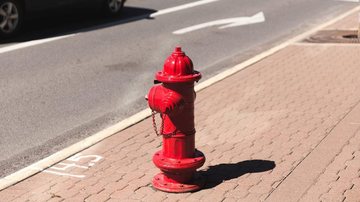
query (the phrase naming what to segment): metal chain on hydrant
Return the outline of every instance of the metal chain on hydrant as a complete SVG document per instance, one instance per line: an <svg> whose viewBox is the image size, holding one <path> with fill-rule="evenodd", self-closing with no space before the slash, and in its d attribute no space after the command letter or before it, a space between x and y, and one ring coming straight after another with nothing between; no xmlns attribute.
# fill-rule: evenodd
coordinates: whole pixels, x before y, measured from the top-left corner
<svg viewBox="0 0 360 202"><path fill-rule="evenodd" d="M157 112L153 110L152 111L152 115L153 127L155 132L157 136L159 136L163 134L164 123L163 114L160 114L161 119L160 134L158 131L155 118L155 114L157 114Z"/></svg>
<svg viewBox="0 0 360 202"><path fill-rule="evenodd" d="M164 127L164 116L167 114L162 114L160 113L161 122L160 131L160 132L158 131L156 122L155 117L155 116L157 113L156 111L152 110L152 115L153 127L155 132L157 136L164 135L162 136L170 137L176 134L177 134L177 130L175 129L173 132L166 134L163 133Z"/></svg>

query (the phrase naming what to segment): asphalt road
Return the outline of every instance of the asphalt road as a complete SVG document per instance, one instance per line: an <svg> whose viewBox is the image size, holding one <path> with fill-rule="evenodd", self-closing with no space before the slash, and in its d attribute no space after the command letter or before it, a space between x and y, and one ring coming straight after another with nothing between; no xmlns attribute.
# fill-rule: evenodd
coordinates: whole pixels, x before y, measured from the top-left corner
<svg viewBox="0 0 360 202"><path fill-rule="evenodd" d="M221 0L198 6L161 15L153 16L157 11L193 2L189 0L128 0L122 17L117 19L106 19L91 12L83 12L79 13L75 10L67 15L60 14L31 21L20 36L7 41L3 40L0 45L0 111L2 117L0 121L0 177L20 169L123 119L145 108L144 96L152 85L154 73L161 69L165 59L177 45L181 45L186 53L192 58L196 70L202 71L204 80L248 58L332 18L356 6L356 3L342 2L331 0ZM265 18L265 22L222 29L217 26L206 28L180 35L173 34L174 31L191 26L221 19L252 16L263 11ZM1 52L6 48L36 40L69 35L65 38L6 52Z"/></svg>

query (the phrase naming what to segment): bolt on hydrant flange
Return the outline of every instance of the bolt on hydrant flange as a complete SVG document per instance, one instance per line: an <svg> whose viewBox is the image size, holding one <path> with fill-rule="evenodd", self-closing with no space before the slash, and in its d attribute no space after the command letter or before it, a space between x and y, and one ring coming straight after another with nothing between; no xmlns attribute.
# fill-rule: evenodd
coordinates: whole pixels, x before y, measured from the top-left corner
<svg viewBox="0 0 360 202"><path fill-rule="evenodd" d="M195 172L199 168L205 163L205 157L203 153L195 149L194 103L196 95L194 88L194 83L200 80L201 74L193 69L193 64L190 58L182 51L180 47L176 47L175 51L165 60L163 71L156 72L155 79L155 83L161 83L160 85L156 85L151 88L147 96L149 106L153 112L153 119L155 131L158 135L162 135L163 140L162 149L153 155L153 162L162 172L156 175L153 179L152 183L154 188L167 192L179 193L200 190L204 183L203 178ZM157 129L154 114L159 113L162 120L159 132Z"/></svg>

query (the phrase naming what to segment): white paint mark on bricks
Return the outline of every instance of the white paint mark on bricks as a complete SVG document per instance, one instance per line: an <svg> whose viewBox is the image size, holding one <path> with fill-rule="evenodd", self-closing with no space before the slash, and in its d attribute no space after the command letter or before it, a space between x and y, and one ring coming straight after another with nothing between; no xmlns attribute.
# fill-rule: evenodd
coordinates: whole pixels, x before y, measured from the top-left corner
<svg viewBox="0 0 360 202"><path fill-rule="evenodd" d="M75 155L68 158L67 160L77 162L81 160L82 159L87 159L91 158L89 159L93 158L94 159L90 161L93 163L100 161L103 157L98 155L83 155L79 153Z"/></svg>
<svg viewBox="0 0 360 202"><path fill-rule="evenodd" d="M64 171L69 168L75 167L76 168L88 169L89 167L78 165L74 163L69 164L67 163L61 163L63 162L59 163L55 166L52 166L51 169L57 170ZM58 167L61 166L63 167Z"/></svg>
<svg viewBox="0 0 360 202"><path fill-rule="evenodd" d="M69 173L68 169L71 169L71 172L81 172L82 170L86 170L93 166L104 157L97 155L83 155L79 153L72 156L65 160L65 161L69 161L73 163L69 163L61 162L42 171L43 172L56 175L73 177L78 178L83 178L87 176L80 174ZM80 161L84 163L84 162L89 166L80 165Z"/></svg>
<svg viewBox="0 0 360 202"><path fill-rule="evenodd" d="M228 28L240 26L252 24L265 22L265 17L263 12L260 12L250 17L244 17L230 18L213 21L200 24L192 26L182 29L174 31L173 34L180 35L178 34L183 34L202 29L209 27L222 25L224 25L219 27L219 29L223 29Z"/></svg>
<svg viewBox="0 0 360 202"><path fill-rule="evenodd" d="M42 172L53 174L55 175L66 176L78 178L83 178L87 176L83 175L77 175L66 173L54 171L49 170L45 170Z"/></svg>
<svg viewBox="0 0 360 202"><path fill-rule="evenodd" d="M21 43L14 45L12 45L0 48L0 54L12 51L29 47L33 46L50 42L66 38L68 38L76 35L74 34L69 34L71 35L67 35L55 37L43 39L35 40Z"/></svg>
<svg viewBox="0 0 360 202"><path fill-rule="evenodd" d="M200 1L199 1L182 5L174 7L161 10L158 11L150 15L150 17L154 17L170 13L174 12L191 8L202 5L207 4L218 1L220 0L202 0Z"/></svg>

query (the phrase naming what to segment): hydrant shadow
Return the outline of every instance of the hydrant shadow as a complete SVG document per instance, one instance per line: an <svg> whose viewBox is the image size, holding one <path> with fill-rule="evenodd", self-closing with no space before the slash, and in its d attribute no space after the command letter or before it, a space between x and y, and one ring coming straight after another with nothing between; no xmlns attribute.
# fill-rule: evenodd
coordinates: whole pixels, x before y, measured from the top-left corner
<svg viewBox="0 0 360 202"><path fill-rule="evenodd" d="M262 160L248 160L240 162L233 164L222 164L211 166L206 170L202 171L200 171L201 176L205 177L206 183L203 189L209 189L217 186L225 181L240 177L241 176L248 173L252 173L263 172L268 171L274 169L276 165L274 161Z"/></svg>

